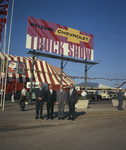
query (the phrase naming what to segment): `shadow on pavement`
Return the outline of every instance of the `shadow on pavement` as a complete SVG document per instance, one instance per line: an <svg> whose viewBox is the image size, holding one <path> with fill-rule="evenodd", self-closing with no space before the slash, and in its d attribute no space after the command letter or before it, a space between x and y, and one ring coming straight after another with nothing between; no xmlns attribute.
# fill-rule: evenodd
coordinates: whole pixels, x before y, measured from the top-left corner
<svg viewBox="0 0 126 150"><path fill-rule="evenodd" d="M83 115L85 115L87 113L83 111L81 112L76 112L75 117L75 119L80 116Z"/></svg>

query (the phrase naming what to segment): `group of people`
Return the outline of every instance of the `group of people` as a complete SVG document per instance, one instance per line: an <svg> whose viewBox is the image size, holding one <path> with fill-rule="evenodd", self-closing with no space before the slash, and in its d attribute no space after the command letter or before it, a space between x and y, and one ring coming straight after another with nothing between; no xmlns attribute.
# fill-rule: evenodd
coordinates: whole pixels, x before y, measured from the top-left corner
<svg viewBox="0 0 126 150"><path fill-rule="evenodd" d="M37 88L35 92L36 94L36 119L38 119L39 113L40 110L40 118L43 119L43 106L44 102L46 103L47 107L47 119L49 119L49 118L53 119L54 111L54 104L57 103L58 105L58 119L61 120L59 119L64 119L64 106L67 100L69 108L69 118L70 119L74 120L75 118L75 104L78 100L78 95L77 91L74 87L73 84L70 84L70 88L67 93L65 92L67 91L63 90L63 86L61 83L60 88L57 92L53 89L53 85L51 84L50 83L49 88L46 92L45 87L42 86L42 83L39 83L39 88Z"/></svg>
<svg viewBox="0 0 126 150"><path fill-rule="evenodd" d="M69 120L74 120L75 118L75 105L78 101L78 95L77 91L74 87L73 84L70 84L70 88L67 92L63 89L63 85L61 83L60 88L57 92L53 89L53 85L51 83L49 86L48 90L46 90L42 83L39 83L39 89L38 87L35 91L36 99L36 115L35 119L38 119L40 117L42 120L43 118L43 104L46 103L47 109L47 119L53 119L54 115L54 104L56 103L58 106L58 117L59 121L60 119L64 120L64 107L67 101L68 104L69 110ZM25 109L25 105L26 93L27 92L25 88L25 86L21 92L20 106L23 111Z"/></svg>

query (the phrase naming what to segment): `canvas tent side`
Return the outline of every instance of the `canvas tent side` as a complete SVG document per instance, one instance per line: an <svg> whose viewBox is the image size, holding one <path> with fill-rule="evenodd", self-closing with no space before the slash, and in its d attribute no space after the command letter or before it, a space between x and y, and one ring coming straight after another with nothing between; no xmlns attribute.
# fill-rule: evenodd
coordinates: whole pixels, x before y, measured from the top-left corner
<svg viewBox="0 0 126 150"><path fill-rule="evenodd" d="M49 64L45 61L42 61L38 59L36 59L35 62L33 76L33 82L41 82L45 83L49 85L49 84L53 84L54 88L54 89L58 89L60 84L60 76L61 70L60 68L53 65ZM30 82L31 78L32 61L32 57L25 57L19 56L9 55L9 61L13 61L22 62L25 64L25 73L24 75L19 73L18 74L18 69L17 72L17 73L8 73L7 76L7 92L11 92L13 90L21 90L24 83L26 85L27 82ZM63 78L62 82L63 86L67 86L71 83L75 84L75 82L67 75L63 71ZM5 67L6 65L7 54L0 53L0 60L5 60ZM0 79L0 81L2 81L2 76ZM2 69L1 71L1 77L2 75Z"/></svg>

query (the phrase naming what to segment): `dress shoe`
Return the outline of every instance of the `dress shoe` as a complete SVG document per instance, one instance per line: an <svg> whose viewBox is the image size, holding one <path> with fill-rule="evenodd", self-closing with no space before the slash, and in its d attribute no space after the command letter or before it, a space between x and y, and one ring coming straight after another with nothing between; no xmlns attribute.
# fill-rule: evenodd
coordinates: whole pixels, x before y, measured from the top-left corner
<svg viewBox="0 0 126 150"><path fill-rule="evenodd" d="M57 119L60 120L60 118Z"/></svg>
<svg viewBox="0 0 126 150"><path fill-rule="evenodd" d="M70 119L73 121L74 121L74 118Z"/></svg>
<svg viewBox="0 0 126 150"><path fill-rule="evenodd" d="M46 118L49 119L49 117Z"/></svg>
<svg viewBox="0 0 126 150"><path fill-rule="evenodd" d="M71 120L70 116L68 119L69 120Z"/></svg>
<svg viewBox="0 0 126 150"><path fill-rule="evenodd" d="M62 121L63 120L66 118L62 117Z"/></svg>
<svg viewBox="0 0 126 150"><path fill-rule="evenodd" d="M53 120L53 117L51 117L51 120Z"/></svg>
<svg viewBox="0 0 126 150"><path fill-rule="evenodd" d="M38 117L34 118L37 119L38 119Z"/></svg>
<svg viewBox="0 0 126 150"><path fill-rule="evenodd" d="M40 119L45 119L42 117L40 117Z"/></svg>

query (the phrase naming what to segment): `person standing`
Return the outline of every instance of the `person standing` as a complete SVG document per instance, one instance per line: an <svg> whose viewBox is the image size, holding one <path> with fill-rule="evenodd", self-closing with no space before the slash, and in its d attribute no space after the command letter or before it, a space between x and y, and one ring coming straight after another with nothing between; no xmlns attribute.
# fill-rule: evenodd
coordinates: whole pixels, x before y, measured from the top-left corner
<svg viewBox="0 0 126 150"><path fill-rule="evenodd" d="M39 109L40 111L40 118L43 119L42 112L43 114L43 107L44 101L45 91L45 87L41 87L44 85L41 83L39 83L39 89L38 87L35 91L36 99L36 118L34 119L38 119L39 113Z"/></svg>
<svg viewBox="0 0 126 150"><path fill-rule="evenodd" d="M124 97L126 100L126 90L125 88Z"/></svg>
<svg viewBox="0 0 126 150"><path fill-rule="evenodd" d="M14 90L12 90L11 102L15 102L14 97Z"/></svg>
<svg viewBox="0 0 126 150"><path fill-rule="evenodd" d="M45 100L47 104L47 118L48 120L51 116L51 119L53 119L54 105L54 102L56 102L56 92L57 91L53 90L53 85L51 84L50 83L49 88L46 92L46 97L45 95L46 100Z"/></svg>
<svg viewBox="0 0 126 150"><path fill-rule="evenodd" d="M87 94L88 93L84 90L82 90L81 96L85 98L86 98Z"/></svg>
<svg viewBox="0 0 126 150"><path fill-rule="evenodd" d="M70 88L67 93L67 100L69 108L69 116L68 120L72 119L74 122L75 116L75 105L78 101L78 95L77 91L74 87L73 84L70 84Z"/></svg>
<svg viewBox="0 0 126 150"><path fill-rule="evenodd" d="M63 121L64 117L64 106L66 102L66 92L67 91L63 90L63 86L61 83L60 88L57 92L57 96L58 110L58 117L59 121L61 118Z"/></svg>
<svg viewBox="0 0 126 150"><path fill-rule="evenodd" d="M123 95L122 90L123 89L119 88L119 92L117 93L118 103L118 108L119 110L123 110L122 106L123 104Z"/></svg>
<svg viewBox="0 0 126 150"><path fill-rule="evenodd" d="M20 103L21 112L22 111L26 110L25 109L25 104L27 91L25 88L25 85L23 85L23 88L21 92Z"/></svg>

